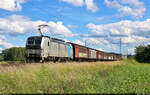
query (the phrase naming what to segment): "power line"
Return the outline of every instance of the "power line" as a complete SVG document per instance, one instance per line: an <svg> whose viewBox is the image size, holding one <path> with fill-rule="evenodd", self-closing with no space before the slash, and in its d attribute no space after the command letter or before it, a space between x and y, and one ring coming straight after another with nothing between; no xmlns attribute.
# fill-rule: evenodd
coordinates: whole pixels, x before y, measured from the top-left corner
<svg viewBox="0 0 150 95"><path fill-rule="evenodd" d="M87 45L87 40L85 40L85 48Z"/></svg>

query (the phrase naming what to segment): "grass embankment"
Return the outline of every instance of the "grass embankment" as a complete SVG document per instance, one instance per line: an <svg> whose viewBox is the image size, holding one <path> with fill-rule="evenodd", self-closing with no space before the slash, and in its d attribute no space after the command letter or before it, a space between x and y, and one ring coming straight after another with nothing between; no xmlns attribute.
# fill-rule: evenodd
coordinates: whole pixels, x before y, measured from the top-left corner
<svg viewBox="0 0 150 95"><path fill-rule="evenodd" d="M0 92L3 93L150 93L150 65L148 64L141 64L137 63L134 61L127 61L127 60L123 62L104 62L106 63L100 62L92 63L68 64L64 63L62 64L26 64L9 66L0 66ZM130 62L133 64L129 64Z"/></svg>
<svg viewBox="0 0 150 95"><path fill-rule="evenodd" d="M25 63L25 61L2 61L4 60L0 61L0 64L16 64Z"/></svg>

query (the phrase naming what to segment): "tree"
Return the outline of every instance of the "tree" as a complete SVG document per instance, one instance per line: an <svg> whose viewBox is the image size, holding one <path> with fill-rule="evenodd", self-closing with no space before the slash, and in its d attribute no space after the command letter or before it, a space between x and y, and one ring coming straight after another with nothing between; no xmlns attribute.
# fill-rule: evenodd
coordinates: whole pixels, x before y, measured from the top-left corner
<svg viewBox="0 0 150 95"><path fill-rule="evenodd" d="M150 62L150 45L144 46L145 45L141 45L137 47L136 46L135 53L136 53L135 58L138 62Z"/></svg>
<svg viewBox="0 0 150 95"><path fill-rule="evenodd" d="M24 54L25 56L25 48L23 47L12 47L14 48L9 48L2 51L3 56L5 61L24 61L25 59Z"/></svg>
<svg viewBox="0 0 150 95"><path fill-rule="evenodd" d="M1 53L0 54L0 61L3 61L3 57Z"/></svg>

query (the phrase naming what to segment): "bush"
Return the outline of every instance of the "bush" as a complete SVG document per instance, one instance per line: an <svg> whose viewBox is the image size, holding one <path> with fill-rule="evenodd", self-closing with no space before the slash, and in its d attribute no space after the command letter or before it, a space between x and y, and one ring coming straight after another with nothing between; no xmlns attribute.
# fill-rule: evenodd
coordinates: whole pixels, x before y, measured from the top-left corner
<svg viewBox="0 0 150 95"><path fill-rule="evenodd" d="M9 48L2 51L3 57L5 61L24 61L25 59L24 54L25 56L25 48L23 47L12 47L14 48Z"/></svg>
<svg viewBox="0 0 150 95"><path fill-rule="evenodd" d="M135 59L139 62L146 62L150 63L150 45L144 46L145 45L141 45L137 47L136 46L135 54L136 52Z"/></svg>

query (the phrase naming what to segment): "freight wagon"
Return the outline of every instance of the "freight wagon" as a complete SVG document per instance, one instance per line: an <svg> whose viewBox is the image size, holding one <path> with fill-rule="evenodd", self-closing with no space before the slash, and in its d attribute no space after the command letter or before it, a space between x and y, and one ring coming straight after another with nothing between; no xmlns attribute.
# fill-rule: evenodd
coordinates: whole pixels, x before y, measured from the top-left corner
<svg viewBox="0 0 150 95"><path fill-rule="evenodd" d="M102 51L97 51L97 59L102 60L100 61L104 61L104 52Z"/></svg>
<svg viewBox="0 0 150 95"><path fill-rule="evenodd" d="M88 58L88 48L77 44L71 43L70 44L72 45L73 49L73 59L76 61L87 60Z"/></svg>
<svg viewBox="0 0 150 95"><path fill-rule="evenodd" d="M89 59L94 60L98 59L96 55L97 54L97 50L89 48L89 53L88 51L89 55Z"/></svg>

